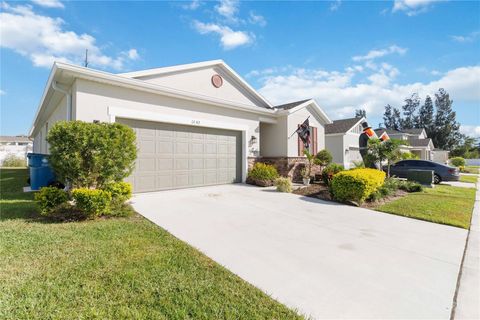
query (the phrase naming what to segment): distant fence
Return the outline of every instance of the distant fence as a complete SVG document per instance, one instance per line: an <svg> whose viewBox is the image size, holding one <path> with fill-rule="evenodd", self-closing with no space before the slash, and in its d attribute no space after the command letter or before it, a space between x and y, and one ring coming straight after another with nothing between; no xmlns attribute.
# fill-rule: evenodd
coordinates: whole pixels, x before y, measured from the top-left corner
<svg viewBox="0 0 480 320"><path fill-rule="evenodd" d="M466 165L473 166L480 166L480 159L465 159L466 161Z"/></svg>

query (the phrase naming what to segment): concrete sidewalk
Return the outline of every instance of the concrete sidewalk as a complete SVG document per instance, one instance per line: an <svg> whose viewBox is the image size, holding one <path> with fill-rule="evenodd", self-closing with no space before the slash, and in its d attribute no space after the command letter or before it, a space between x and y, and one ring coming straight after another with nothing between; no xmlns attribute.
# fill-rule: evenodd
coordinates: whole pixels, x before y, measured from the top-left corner
<svg viewBox="0 0 480 320"><path fill-rule="evenodd" d="M239 276L290 307L315 318L366 318L370 319L411 318L449 319L468 230L363 209L291 194L279 193L270 188L260 188L239 184L168 191L134 195L133 207L142 215L198 249Z"/></svg>
<svg viewBox="0 0 480 320"><path fill-rule="evenodd" d="M458 291L456 299L456 307L454 313L454 319L480 319L480 184L477 184L476 202L475 203L470 231L460 278Z"/></svg>

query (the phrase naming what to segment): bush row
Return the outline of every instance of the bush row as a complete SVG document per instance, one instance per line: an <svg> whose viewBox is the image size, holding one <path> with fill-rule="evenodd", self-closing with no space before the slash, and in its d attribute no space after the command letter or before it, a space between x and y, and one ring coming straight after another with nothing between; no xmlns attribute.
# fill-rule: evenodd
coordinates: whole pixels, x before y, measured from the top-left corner
<svg viewBox="0 0 480 320"><path fill-rule="evenodd" d="M67 219L88 218L93 218L101 216L112 216L125 215L130 211L125 206L125 201L131 197L132 192L132 188L130 184L125 182L117 182L106 185L104 189L96 189L80 188L74 189L69 192L53 187L43 187L35 195L35 200L43 216L50 217Z"/></svg>

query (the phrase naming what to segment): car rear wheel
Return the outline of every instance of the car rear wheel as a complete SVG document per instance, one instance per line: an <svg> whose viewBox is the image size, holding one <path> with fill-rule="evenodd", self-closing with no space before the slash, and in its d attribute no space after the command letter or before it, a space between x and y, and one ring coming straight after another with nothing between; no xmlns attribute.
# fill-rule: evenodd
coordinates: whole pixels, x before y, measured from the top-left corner
<svg viewBox="0 0 480 320"><path fill-rule="evenodd" d="M438 184L442 181L441 177L437 174L434 174L434 184Z"/></svg>

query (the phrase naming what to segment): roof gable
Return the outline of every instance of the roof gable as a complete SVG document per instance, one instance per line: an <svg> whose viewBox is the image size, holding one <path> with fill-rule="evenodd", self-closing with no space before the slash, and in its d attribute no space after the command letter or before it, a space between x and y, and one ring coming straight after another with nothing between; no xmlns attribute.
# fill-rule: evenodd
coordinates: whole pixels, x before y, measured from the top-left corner
<svg viewBox="0 0 480 320"><path fill-rule="evenodd" d="M160 68L120 74L122 76L176 89L191 92L225 100L264 108L272 108L271 104L247 83L232 69L221 60L213 60L204 62ZM222 85L218 88L213 85L211 77L217 74L220 75L223 81Z"/></svg>
<svg viewBox="0 0 480 320"><path fill-rule="evenodd" d="M352 118L335 120L330 124L325 125L325 134L332 134L345 133L349 131L350 130L361 121L365 119L364 118L360 118L354 117L356 118Z"/></svg>

